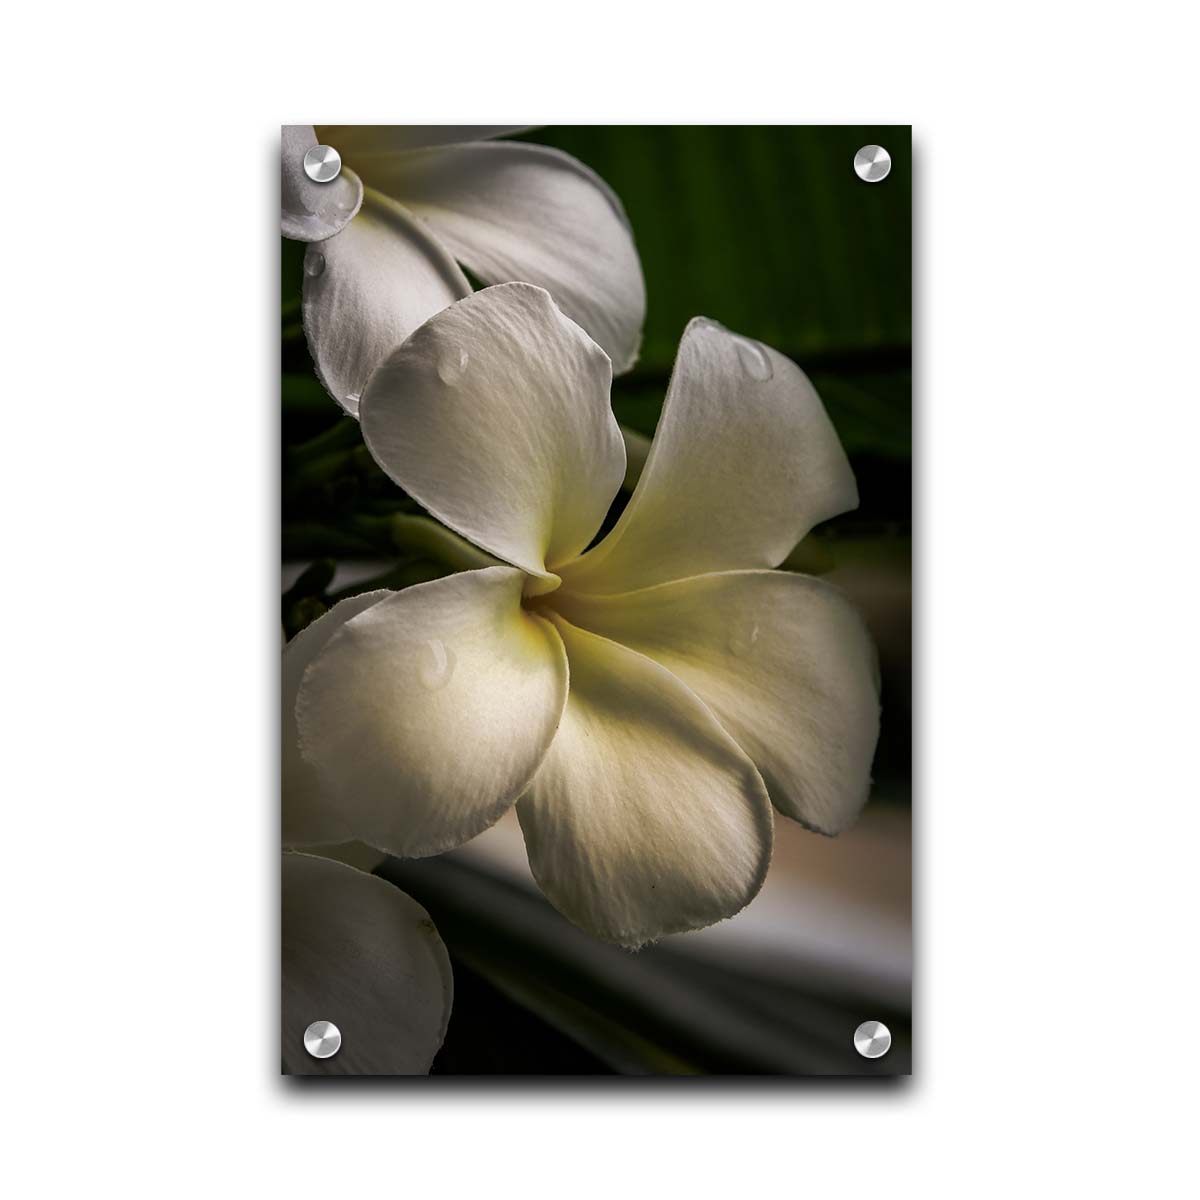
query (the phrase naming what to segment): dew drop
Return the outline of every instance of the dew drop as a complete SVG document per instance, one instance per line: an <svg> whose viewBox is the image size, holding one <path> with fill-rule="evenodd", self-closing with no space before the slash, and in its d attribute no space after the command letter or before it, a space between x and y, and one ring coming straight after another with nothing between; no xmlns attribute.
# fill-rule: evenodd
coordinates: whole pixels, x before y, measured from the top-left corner
<svg viewBox="0 0 1200 1200"><path fill-rule="evenodd" d="M743 369L751 378L760 381L765 381L771 379L773 375L773 369L769 356L764 348L756 342L743 338L738 338L736 344L737 353Z"/></svg>
<svg viewBox="0 0 1200 1200"><path fill-rule="evenodd" d="M423 687L430 691L439 691L448 684L453 674L455 666L455 655L440 639L431 639L418 649L418 678Z"/></svg>
<svg viewBox="0 0 1200 1200"><path fill-rule="evenodd" d="M728 641L729 651L738 656L746 656L752 651L759 637L759 628L757 624L748 623L743 625L737 626L731 631Z"/></svg>
<svg viewBox="0 0 1200 1200"><path fill-rule="evenodd" d="M305 274L312 278L318 277L324 272L326 264L324 255L319 251L309 249L305 256L303 265Z"/></svg>
<svg viewBox="0 0 1200 1200"><path fill-rule="evenodd" d="M452 349L438 367L439 378L447 385L453 385L461 379L469 364L469 355L466 349Z"/></svg>

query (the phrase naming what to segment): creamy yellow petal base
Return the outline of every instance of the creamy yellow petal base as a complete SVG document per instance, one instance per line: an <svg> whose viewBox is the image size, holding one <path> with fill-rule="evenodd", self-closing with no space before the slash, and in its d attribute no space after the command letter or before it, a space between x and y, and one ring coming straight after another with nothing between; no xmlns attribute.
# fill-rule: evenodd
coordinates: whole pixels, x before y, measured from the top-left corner
<svg viewBox="0 0 1200 1200"><path fill-rule="evenodd" d="M869 794L870 768L879 732L878 678L874 648L860 616L836 589L818 579L774 570L706 575L617 596L589 597L559 591L554 598L556 608L574 623L625 645L659 662L697 694L757 766L779 811L823 833L835 834L854 822Z"/></svg>
<svg viewBox="0 0 1200 1200"><path fill-rule="evenodd" d="M545 894L563 914L593 936L634 947L665 935L706 926L737 913L759 891L771 856L772 814L765 787L752 763L694 694L660 665L620 645L579 629L551 614L570 661L570 692L561 725L529 791L516 806L534 875Z"/></svg>

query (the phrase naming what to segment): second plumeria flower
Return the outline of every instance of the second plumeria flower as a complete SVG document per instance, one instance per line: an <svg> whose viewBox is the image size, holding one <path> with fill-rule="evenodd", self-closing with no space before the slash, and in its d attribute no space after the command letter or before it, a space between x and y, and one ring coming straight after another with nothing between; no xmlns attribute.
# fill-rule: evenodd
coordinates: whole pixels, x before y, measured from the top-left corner
<svg viewBox="0 0 1200 1200"><path fill-rule="evenodd" d="M284 657L286 835L295 845L358 839L401 856L425 856L455 847L488 827L516 802L534 877L559 910L595 936L629 945L713 923L740 910L760 889L772 852L773 808L827 834L846 828L866 800L879 717L874 652L858 615L833 588L816 579L773 570L813 525L857 505L854 477L820 400L802 372L784 356L699 317L685 331L655 438L638 486L613 530L588 550L625 475L625 449L608 400L612 367L606 354L537 287L511 283L481 291L429 320L374 373L361 401L363 438L383 469L433 514L501 562L395 592L373 592L344 601L294 639Z"/></svg>
<svg viewBox="0 0 1200 1200"><path fill-rule="evenodd" d="M333 397L351 414L357 414L361 393L373 369L428 317L473 291L460 263L486 284L522 280L547 288L563 311L583 326L622 372L636 361L645 311L645 286L630 226L617 196L595 173L571 156L546 146L486 139L518 131L512 127L400 126L284 126L282 141L283 235L312 243L304 262L303 324L319 378ZM330 182L318 183L307 176L303 159L319 140L340 152L342 172Z"/></svg>
<svg viewBox="0 0 1200 1200"><path fill-rule="evenodd" d="M448 953L427 912L410 897L384 880L335 860L298 853L283 853L281 877L281 1052L286 1074L427 1074L447 1031L453 996L453 979ZM306 1047L306 1036L328 1022L337 1030L333 1053L314 1053Z"/></svg>

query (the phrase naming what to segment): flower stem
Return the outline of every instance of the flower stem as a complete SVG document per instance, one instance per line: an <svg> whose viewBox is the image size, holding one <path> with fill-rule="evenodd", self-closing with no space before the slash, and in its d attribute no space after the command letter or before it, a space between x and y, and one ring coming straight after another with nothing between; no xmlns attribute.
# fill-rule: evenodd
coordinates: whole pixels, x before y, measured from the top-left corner
<svg viewBox="0 0 1200 1200"><path fill-rule="evenodd" d="M632 492L640 477L650 450L651 440L640 433L622 425L620 431L625 444L626 456L626 471L623 485L625 489Z"/></svg>
<svg viewBox="0 0 1200 1200"><path fill-rule="evenodd" d="M469 570L498 565L498 560L480 550L454 532L428 517L403 514L396 514L390 518L392 539L397 549L431 558L457 570Z"/></svg>

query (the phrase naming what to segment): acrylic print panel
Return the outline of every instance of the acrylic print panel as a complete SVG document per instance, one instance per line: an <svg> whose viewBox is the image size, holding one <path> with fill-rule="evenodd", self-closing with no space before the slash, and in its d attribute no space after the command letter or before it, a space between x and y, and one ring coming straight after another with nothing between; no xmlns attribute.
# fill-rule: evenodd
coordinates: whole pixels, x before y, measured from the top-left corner
<svg viewBox="0 0 1200 1200"><path fill-rule="evenodd" d="M282 1065L293 1075L897 1075L910 1073L911 987L911 159L909 127L315 127L285 127L282 139Z"/></svg>

